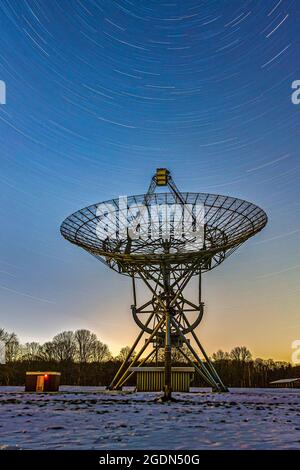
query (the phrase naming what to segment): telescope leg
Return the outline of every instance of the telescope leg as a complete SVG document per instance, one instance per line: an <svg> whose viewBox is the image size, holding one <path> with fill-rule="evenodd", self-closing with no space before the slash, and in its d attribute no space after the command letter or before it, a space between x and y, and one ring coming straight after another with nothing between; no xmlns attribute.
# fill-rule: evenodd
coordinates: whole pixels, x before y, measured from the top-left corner
<svg viewBox="0 0 300 470"><path fill-rule="evenodd" d="M155 352L155 349L154 349L136 366L140 367L152 357ZM125 383L126 382L130 379L135 372L134 371L132 372L124 378L119 387L122 388L122 387Z"/></svg>
<svg viewBox="0 0 300 470"><path fill-rule="evenodd" d="M198 364L198 369L202 370L202 374L199 374L204 376L206 381L211 385L214 390L218 391L222 391L221 388L216 379L212 374L207 368L194 349L185 336L181 331L179 327L174 319L172 319L172 322L186 345L196 360Z"/></svg>
<svg viewBox="0 0 300 470"><path fill-rule="evenodd" d="M172 398L171 375L172 375L171 369L172 365L171 356L171 332L170 299L170 270L169 266L163 266L163 273L164 293L166 298L165 303L164 315L165 337L164 360L165 361L164 370L165 374L164 381L164 394L161 398L162 401L170 401ZM166 244L165 248L165 252L168 252L170 250Z"/></svg>
<svg viewBox="0 0 300 470"><path fill-rule="evenodd" d="M145 332L141 331L135 341L120 367L116 373L112 381L108 387L106 387L110 390L113 390L117 381L119 378L124 369L128 363L131 357L134 352L134 350L139 342L144 333Z"/></svg>
<svg viewBox="0 0 300 470"><path fill-rule="evenodd" d="M171 400L172 389L171 384L171 346L170 323L170 313L166 310L165 317L165 349L164 353L165 365L165 377L164 392L164 396L162 397L163 401L167 401Z"/></svg>
<svg viewBox="0 0 300 470"><path fill-rule="evenodd" d="M194 331L191 331L192 335L194 339L200 350L205 358L207 365L210 370L210 372L216 381L218 385L217 389L213 388L213 391L220 392L229 392L229 390L227 386L225 386L215 368L206 353L197 336Z"/></svg>
<svg viewBox="0 0 300 470"><path fill-rule="evenodd" d="M140 357L146 349L151 342L153 338L157 333L158 329L159 330L163 323L164 319L162 318L157 324L155 328L142 347L138 353L134 358L132 363L128 365L127 363L127 368L120 379L118 381L114 387L114 389L118 389L118 387L120 387L126 382L130 367L133 367L138 361Z"/></svg>
<svg viewBox="0 0 300 470"><path fill-rule="evenodd" d="M215 380L218 385L218 389L217 390L213 389L215 391L229 392L228 387L225 386L221 379L216 370L199 340L195 332L192 329L191 333L196 343L204 357L206 361L207 366L209 369L211 374ZM187 319L185 314L183 312L183 317L184 319L188 326L189 324L188 319Z"/></svg>
<svg viewBox="0 0 300 470"><path fill-rule="evenodd" d="M121 373L123 372L125 368L128 364L128 362L134 352L134 351L136 347L140 341L144 333L143 329L137 337L128 354L121 365L119 369L115 375L112 381L108 387L109 390L112 390L114 388L117 381L120 377ZM148 319L145 325L147 327L154 315L154 313L152 313Z"/></svg>

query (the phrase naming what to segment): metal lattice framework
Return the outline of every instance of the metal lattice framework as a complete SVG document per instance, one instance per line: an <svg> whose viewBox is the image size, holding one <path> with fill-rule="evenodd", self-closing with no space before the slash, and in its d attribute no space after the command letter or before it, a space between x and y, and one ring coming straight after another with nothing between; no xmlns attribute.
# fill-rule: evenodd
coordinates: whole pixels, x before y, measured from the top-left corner
<svg viewBox="0 0 300 470"><path fill-rule="evenodd" d="M168 170L159 168L151 181L147 194L112 200L90 206L76 212L67 218L61 226L61 233L69 241L83 248L117 272L132 277L133 297L132 314L141 331L110 387L116 389L121 387L131 375L129 368L137 363L142 364L159 348L165 348L165 399L171 398L170 378L171 372L171 347L177 347L186 359L190 361L202 377L216 390L225 391L226 389L194 331L202 319L204 305L201 299L201 274L219 265L245 241L263 229L267 222L267 217L264 211L252 203L227 196L202 193L179 192ZM184 290L191 278L197 274L199 278L199 296L196 304L185 297ZM136 279L141 279L150 291L151 297L145 304L137 306ZM150 335L131 364L131 357L144 332ZM186 337L189 332L202 355L203 360ZM170 192L155 193L156 186L167 186ZM147 357L141 357L151 342L155 346ZM193 358L187 356L183 349L184 344Z"/></svg>
<svg viewBox="0 0 300 470"><path fill-rule="evenodd" d="M256 234L265 226L267 219L265 212L254 204L238 199L227 196L201 193L181 193L181 198L184 204L194 206L202 204L205 210L203 217L205 221L205 242L200 246L190 230L182 239L172 238L168 255L166 255L162 237L153 239L147 236L149 220L145 221L145 214L141 214L141 219L139 229L140 238L131 240L127 237L122 237L117 234L114 238L107 237L105 231L108 223L107 216L97 215L99 204L89 206L74 213L65 220L61 227L61 234L71 242L80 246L107 263L112 268L121 273L130 275L136 271L136 264L144 266L146 271L152 271L167 258L170 263L186 265L196 260L203 271L207 271L218 265L240 245L250 237ZM120 208L119 200L115 199L100 203L109 213L110 221L114 216L119 227L129 221L125 213L129 207L137 207L147 202L147 206L151 208L151 222L159 233L159 208L163 205L171 206L182 204L175 193L155 193L148 196L144 195L127 197L127 208ZM179 225L182 218L178 217L173 223Z"/></svg>

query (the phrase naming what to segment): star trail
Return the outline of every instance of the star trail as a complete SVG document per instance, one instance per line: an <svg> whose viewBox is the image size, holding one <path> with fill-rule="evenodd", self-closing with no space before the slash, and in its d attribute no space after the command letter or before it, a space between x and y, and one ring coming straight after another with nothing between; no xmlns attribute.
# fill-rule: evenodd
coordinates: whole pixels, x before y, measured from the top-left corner
<svg viewBox="0 0 300 470"><path fill-rule="evenodd" d="M188 0L182 1L123 0L0 0L0 80L6 85L6 104L0 104L0 178L1 188L0 327L17 332L22 340L46 341L60 330L82 327L91 329L116 352L124 344L124 331L114 330L121 320L126 326L126 339L135 334L129 311L131 301L126 281L60 239L59 227L62 220L78 208L119 196L144 193L156 166L169 167L181 190L224 194L252 201L265 209L269 217L269 225L262 233L229 262L224 273L217 270L205 279L207 314L203 332L210 338L209 351L221 344L225 350L234 346L237 336L258 356L290 360L290 342L300 337L299 303L300 165L298 151L300 107L292 103L292 82L300 79L299 54L299 2L295 0ZM271 324L272 332L266 339L264 332Z"/></svg>

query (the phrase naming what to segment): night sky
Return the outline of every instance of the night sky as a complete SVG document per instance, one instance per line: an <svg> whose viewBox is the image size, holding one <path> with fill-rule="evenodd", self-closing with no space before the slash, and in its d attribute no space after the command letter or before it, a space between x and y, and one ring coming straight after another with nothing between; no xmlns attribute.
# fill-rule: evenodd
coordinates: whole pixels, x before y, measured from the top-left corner
<svg viewBox="0 0 300 470"><path fill-rule="evenodd" d="M248 242L217 269L205 275L204 284L205 318L198 332L209 352L241 345L247 345L256 357L291 360L291 341L300 338L299 299L300 251L300 181L299 138L300 107L291 103L292 82L300 78L299 53L300 2L296 0L187 0L166 2L155 0L0 0L0 79L6 83L6 105L0 105L0 181L1 185L0 278L0 326L19 335L21 341L46 341L64 329L89 328L116 353L139 332L130 314L130 280L111 271L85 252L65 241L58 230L66 215L85 206L115 197L145 192L157 166L169 168L178 187L183 190L218 193L247 199L261 206L269 216L268 228Z"/></svg>

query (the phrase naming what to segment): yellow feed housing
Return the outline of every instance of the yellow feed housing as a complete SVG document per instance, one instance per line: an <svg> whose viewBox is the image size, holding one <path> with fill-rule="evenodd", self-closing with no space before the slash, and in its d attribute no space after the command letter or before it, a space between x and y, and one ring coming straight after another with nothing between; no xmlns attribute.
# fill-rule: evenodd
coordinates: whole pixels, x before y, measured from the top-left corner
<svg viewBox="0 0 300 470"><path fill-rule="evenodd" d="M156 182L157 186L166 186L168 182L169 171L167 169L163 168L158 168L156 171Z"/></svg>

